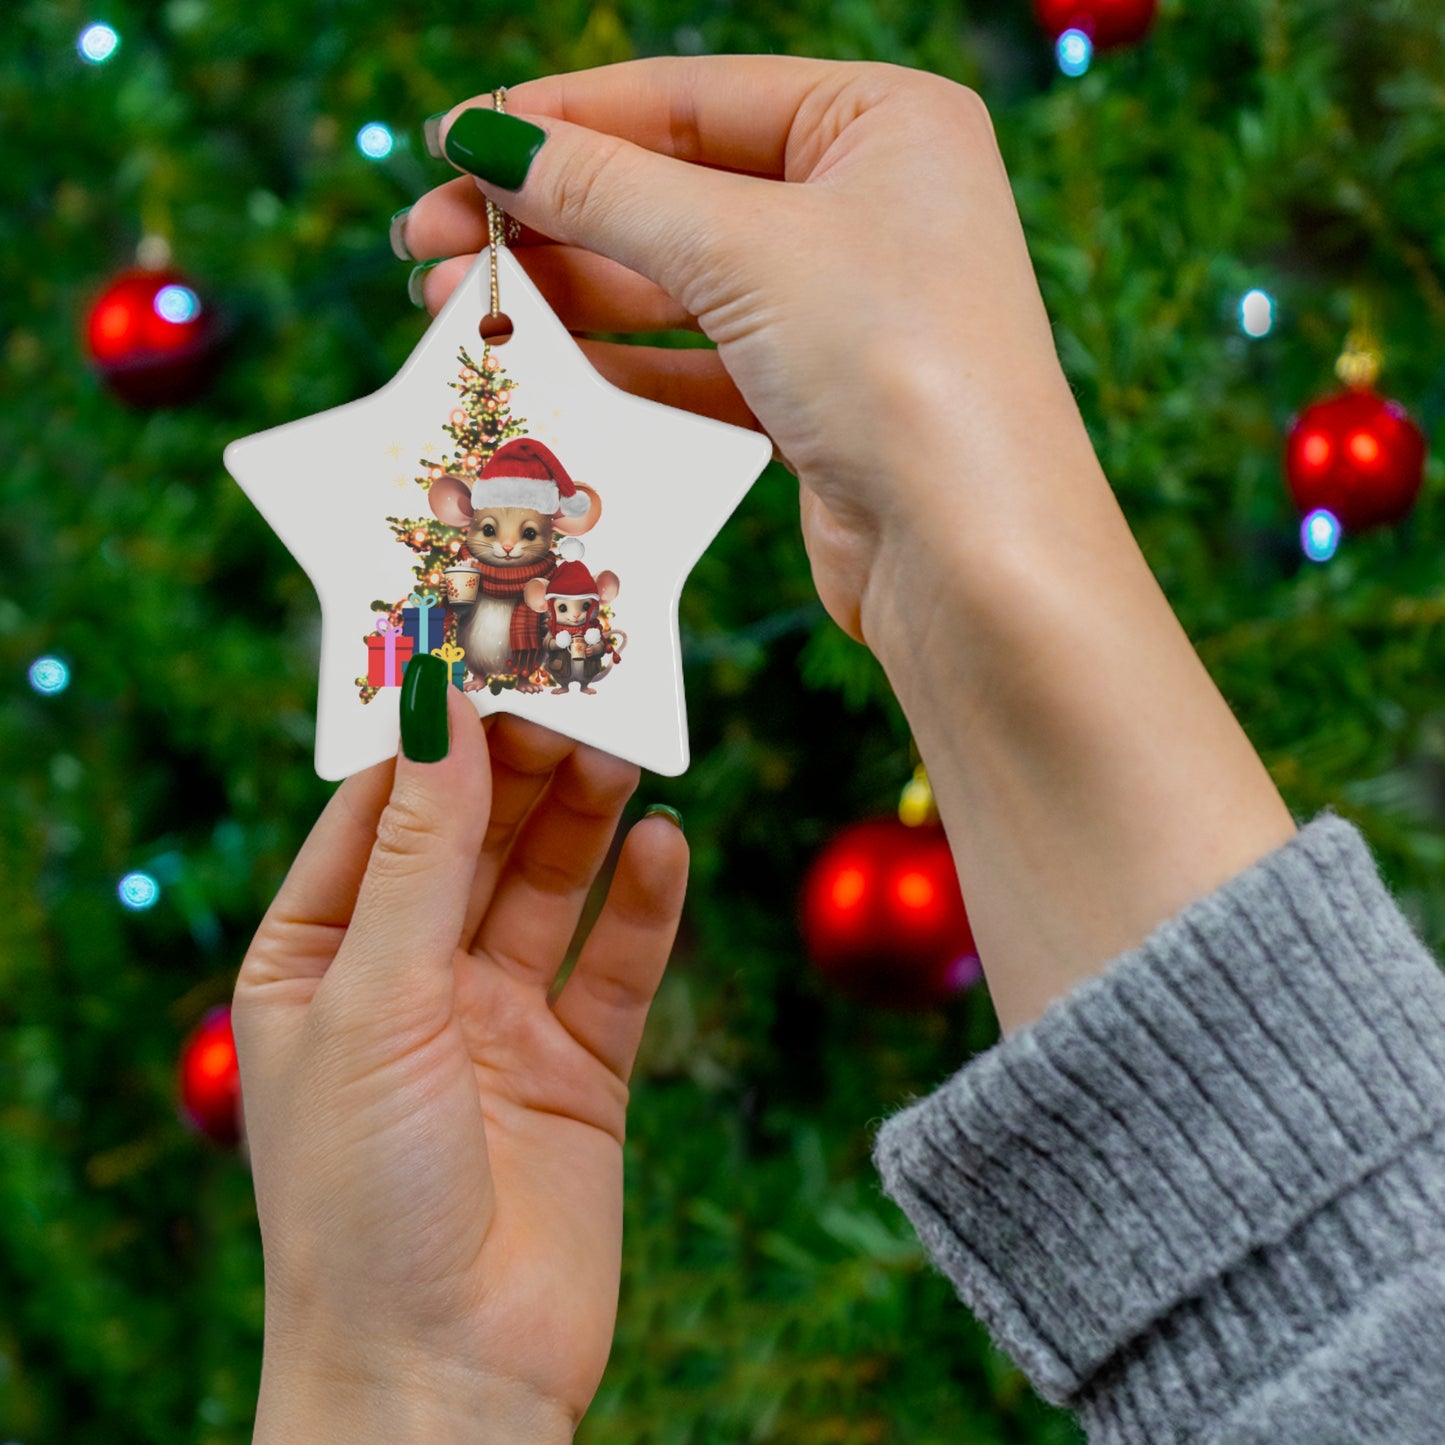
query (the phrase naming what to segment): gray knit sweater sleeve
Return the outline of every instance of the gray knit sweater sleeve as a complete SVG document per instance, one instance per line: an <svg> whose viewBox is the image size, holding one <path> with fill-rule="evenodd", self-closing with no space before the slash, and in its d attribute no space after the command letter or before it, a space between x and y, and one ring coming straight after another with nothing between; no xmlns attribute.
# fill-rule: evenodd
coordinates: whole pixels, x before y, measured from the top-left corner
<svg viewBox="0 0 1445 1445"><path fill-rule="evenodd" d="M1326 811L1278 850L1181 913L1041 1016L883 1124L873 1154L887 1193L906 1213L935 1263L1047 1400L1077 1409L1094 1445L1362 1445L1436 1445L1445 1440L1445 977L1395 904L1359 831Z"/></svg>

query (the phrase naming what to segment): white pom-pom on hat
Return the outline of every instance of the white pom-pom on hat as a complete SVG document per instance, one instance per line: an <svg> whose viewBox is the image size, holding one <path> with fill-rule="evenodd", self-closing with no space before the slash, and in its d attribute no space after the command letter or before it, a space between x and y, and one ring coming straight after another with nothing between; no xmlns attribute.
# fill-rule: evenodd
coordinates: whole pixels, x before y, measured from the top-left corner
<svg viewBox="0 0 1445 1445"><path fill-rule="evenodd" d="M564 536L558 542L558 552L563 561L581 561L585 555L586 548L583 542L578 538L571 536Z"/></svg>

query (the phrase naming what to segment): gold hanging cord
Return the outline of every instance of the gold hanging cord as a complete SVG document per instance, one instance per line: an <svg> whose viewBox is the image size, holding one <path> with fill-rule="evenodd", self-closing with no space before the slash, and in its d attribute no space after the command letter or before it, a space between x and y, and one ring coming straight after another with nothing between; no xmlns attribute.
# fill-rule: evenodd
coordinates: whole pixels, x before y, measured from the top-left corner
<svg viewBox="0 0 1445 1445"><path fill-rule="evenodd" d="M490 273L490 304L489 317L498 317L502 314L500 304L497 255L499 247L503 247L515 240L520 230L519 224L489 198L486 203L489 243ZM493 93L493 107L496 112L505 114L506 87L499 87Z"/></svg>

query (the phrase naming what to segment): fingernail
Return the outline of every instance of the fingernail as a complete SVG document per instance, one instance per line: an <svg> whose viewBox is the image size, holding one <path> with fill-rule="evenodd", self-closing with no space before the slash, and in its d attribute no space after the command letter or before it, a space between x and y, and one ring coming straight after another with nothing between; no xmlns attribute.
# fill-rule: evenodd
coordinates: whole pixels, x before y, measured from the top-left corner
<svg viewBox="0 0 1445 1445"><path fill-rule="evenodd" d="M667 805L661 804L652 804L645 811L644 817L651 817L655 815L664 816L680 830L685 832L682 816L679 811Z"/></svg>
<svg viewBox="0 0 1445 1445"><path fill-rule="evenodd" d="M532 123L488 108L474 107L461 113L449 128L445 141L445 155L453 164L503 189L516 190L522 186L532 162L546 139L546 132Z"/></svg>
<svg viewBox="0 0 1445 1445"><path fill-rule="evenodd" d="M390 219L389 228L389 239L391 248L398 259L405 261L412 261L416 259L408 250L405 240L406 219L412 207L407 206L395 212Z"/></svg>
<svg viewBox="0 0 1445 1445"><path fill-rule="evenodd" d="M444 159L440 137L440 125L447 112L443 111L428 117L423 122L423 135L426 149L433 158Z"/></svg>
<svg viewBox="0 0 1445 1445"><path fill-rule="evenodd" d="M447 709L447 692L450 669L443 659L426 653L411 659L407 664L402 683L400 699L401 736L403 752L408 759L420 762L434 762L445 758L449 749L449 733Z"/></svg>
<svg viewBox="0 0 1445 1445"><path fill-rule="evenodd" d="M425 307L425 299L423 287L423 277L426 272L440 263L441 258L426 261L414 267L409 275L407 285L407 294L413 305L419 308Z"/></svg>

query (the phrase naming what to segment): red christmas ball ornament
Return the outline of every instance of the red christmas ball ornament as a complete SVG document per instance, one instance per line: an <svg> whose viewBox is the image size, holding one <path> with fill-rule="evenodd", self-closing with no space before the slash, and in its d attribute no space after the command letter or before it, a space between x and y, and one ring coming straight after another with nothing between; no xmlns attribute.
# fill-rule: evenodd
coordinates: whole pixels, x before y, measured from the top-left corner
<svg viewBox="0 0 1445 1445"><path fill-rule="evenodd" d="M1399 403L1385 398L1369 388L1359 386L1309 405L1294 421L1286 442L1285 468L1290 493L1302 517L1320 508L1330 511L1347 533L1400 521L1410 512L1423 481L1427 447L1425 436Z"/></svg>
<svg viewBox="0 0 1445 1445"><path fill-rule="evenodd" d="M913 1010L937 1006L980 978L981 970L951 854L941 825L910 826L884 817L853 824L836 837L815 860L805 880L801 900L801 926L810 957L817 968L836 988L861 1002L880 1007Z"/></svg>
<svg viewBox="0 0 1445 1445"><path fill-rule="evenodd" d="M87 353L110 389L123 399L141 408L168 405L192 399L213 379L218 352L218 328L214 317L194 286L181 274L171 269L134 269L121 274L103 291L88 313L85 336Z"/></svg>
<svg viewBox="0 0 1445 1445"><path fill-rule="evenodd" d="M1144 39L1152 27L1157 13L1158 0L1035 0L1035 8L1040 23L1052 39L1056 40L1068 30L1078 30L1087 35L1096 51L1134 44Z"/></svg>
<svg viewBox="0 0 1445 1445"><path fill-rule="evenodd" d="M183 1045L179 1065L179 1096L183 1118L193 1127L220 1145L233 1148L239 1141L241 1100L239 1071L231 1024L229 1006L220 1006L209 1011Z"/></svg>

